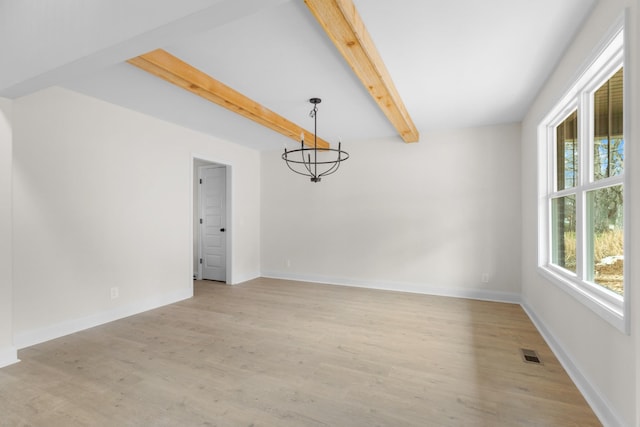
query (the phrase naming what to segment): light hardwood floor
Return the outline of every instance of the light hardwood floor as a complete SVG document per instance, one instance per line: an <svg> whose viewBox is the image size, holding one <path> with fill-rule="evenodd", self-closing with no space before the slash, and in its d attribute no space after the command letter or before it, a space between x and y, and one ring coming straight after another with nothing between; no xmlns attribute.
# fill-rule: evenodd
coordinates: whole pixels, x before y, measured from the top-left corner
<svg viewBox="0 0 640 427"><path fill-rule="evenodd" d="M396 426L592 426L601 425L521 308L515 305L257 278L241 285L229 286L212 282L195 282L195 298L21 350L19 363L0 370L0 425L5 426ZM538 350L544 365L525 364L518 350L523 347Z"/></svg>

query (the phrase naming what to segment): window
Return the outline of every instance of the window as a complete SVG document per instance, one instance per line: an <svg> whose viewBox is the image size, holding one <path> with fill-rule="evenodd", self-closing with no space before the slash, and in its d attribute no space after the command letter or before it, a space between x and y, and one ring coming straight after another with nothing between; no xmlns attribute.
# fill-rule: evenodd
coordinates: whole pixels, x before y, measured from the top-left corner
<svg viewBox="0 0 640 427"><path fill-rule="evenodd" d="M539 262L540 271L554 283L584 303L621 330L628 332L628 316L626 316L624 247L625 225L624 205L625 187L625 145L624 122L628 114L624 101L624 55L623 42L624 32L621 25L575 84L543 121L539 128L539 152L540 192L539 235L540 239Z"/></svg>

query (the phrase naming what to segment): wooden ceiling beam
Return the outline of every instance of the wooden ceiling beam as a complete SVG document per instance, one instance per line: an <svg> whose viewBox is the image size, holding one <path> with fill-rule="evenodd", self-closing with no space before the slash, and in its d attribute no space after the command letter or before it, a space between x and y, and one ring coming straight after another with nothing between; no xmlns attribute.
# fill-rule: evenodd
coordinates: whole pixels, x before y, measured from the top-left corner
<svg viewBox="0 0 640 427"><path fill-rule="evenodd" d="M383 61L354 5L352 0L305 0L306 4L337 48L405 142L418 142L419 134L399 94Z"/></svg>
<svg viewBox="0 0 640 427"><path fill-rule="evenodd" d="M270 110L187 63L161 49L158 49L128 60L129 63L137 67L221 106L296 141L300 142L300 135L304 134L304 144L313 148L314 134ZM317 142L318 148L330 148L330 143L318 137Z"/></svg>

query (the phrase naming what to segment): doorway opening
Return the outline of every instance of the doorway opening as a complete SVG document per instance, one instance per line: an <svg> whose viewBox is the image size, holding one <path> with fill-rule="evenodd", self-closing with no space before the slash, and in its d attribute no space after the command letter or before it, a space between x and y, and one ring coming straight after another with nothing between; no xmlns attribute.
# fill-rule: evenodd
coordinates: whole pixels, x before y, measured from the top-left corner
<svg viewBox="0 0 640 427"><path fill-rule="evenodd" d="M226 165L207 160L194 157L193 162L193 254L193 277L197 280L209 280L227 283L231 283L231 205L230 201L231 189L231 167Z"/></svg>

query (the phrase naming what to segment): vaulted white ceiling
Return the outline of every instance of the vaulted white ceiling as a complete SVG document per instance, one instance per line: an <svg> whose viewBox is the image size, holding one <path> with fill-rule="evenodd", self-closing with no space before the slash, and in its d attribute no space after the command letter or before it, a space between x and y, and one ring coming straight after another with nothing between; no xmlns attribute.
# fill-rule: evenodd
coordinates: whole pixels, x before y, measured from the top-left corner
<svg viewBox="0 0 640 427"><path fill-rule="evenodd" d="M157 48L164 49L297 124L312 130L308 99L319 96L318 134L332 143L340 138L347 144L374 138L393 137L400 138L301 0L114 0L26 2L0 0L0 96L16 98L55 84L203 132L261 150L278 149L293 144L285 137L172 85L125 62L130 58ZM597 0L353 0L381 55L410 114L421 133L443 128L479 126L520 121L575 33Z"/></svg>

